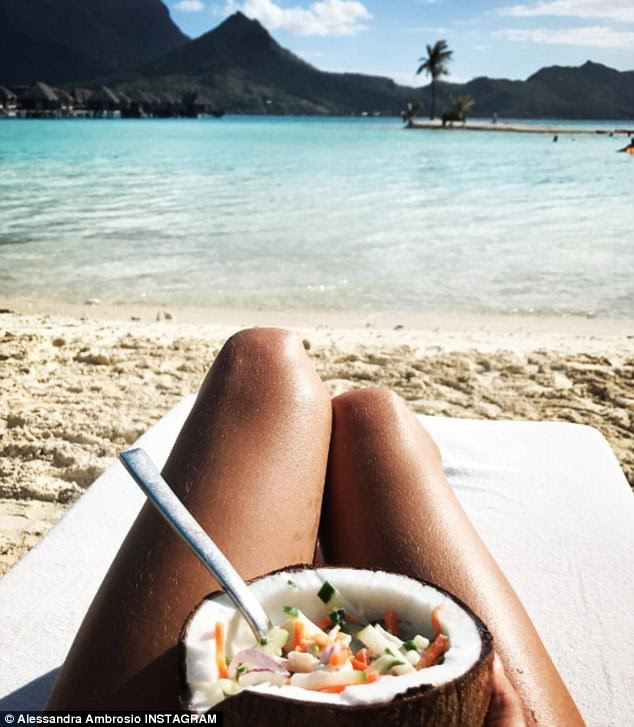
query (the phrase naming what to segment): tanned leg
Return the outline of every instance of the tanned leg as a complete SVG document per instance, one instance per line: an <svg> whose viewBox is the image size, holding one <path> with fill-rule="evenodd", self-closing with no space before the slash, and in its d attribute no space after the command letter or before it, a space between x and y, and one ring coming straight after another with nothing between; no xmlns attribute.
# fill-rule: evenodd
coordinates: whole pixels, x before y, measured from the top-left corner
<svg viewBox="0 0 634 727"><path fill-rule="evenodd" d="M256 329L235 334L224 346L213 365L164 468L163 476L245 579L251 578L290 564L312 562L324 485L331 420L330 400L296 336L276 329ZM210 575L147 502L124 542L84 620L49 700L48 709L177 709L177 673L176 648L179 631L188 613L206 594L219 588Z"/></svg>
<svg viewBox="0 0 634 727"><path fill-rule="evenodd" d="M436 445L401 399L386 390L368 389L343 395L333 400L333 430L320 536L321 547L327 563L354 565L404 573L442 586L466 602L486 623L494 636L496 649L525 706L528 722L551 727L572 727L583 723L578 711L519 600L462 509L444 474Z"/></svg>

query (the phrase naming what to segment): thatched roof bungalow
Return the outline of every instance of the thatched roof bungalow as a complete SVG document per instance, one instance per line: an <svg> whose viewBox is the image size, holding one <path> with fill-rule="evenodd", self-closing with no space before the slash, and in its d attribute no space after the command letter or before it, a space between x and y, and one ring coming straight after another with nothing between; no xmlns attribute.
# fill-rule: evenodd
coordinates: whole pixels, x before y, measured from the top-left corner
<svg viewBox="0 0 634 727"><path fill-rule="evenodd" d="M88 102L90 98L94 92L92 89L82 88L77 87L72 89L71 94L73 98L74 102L74 109L83 111L88 108Z"/></svg>
<svg viewBox="0 0 634 727"><path fill-rule="evenodd" d="M111 115L120 109L120 102L116 93L106 86L100 86L90 97L87 102L87 108L95 113L95 115Z"/></svg>
<svg viewBox="0 0 634 727"><path fill-rule="evenodd" d="M129 105L125 115L138 118L153 114L152 113L153 107L158 101L154 95L147 92L136 89L126 93L129 100Z"/></svg>
<svg viewBox="0 0 634 727"><path fill-rule="evenodd" d="M17 104L17 95L12 91L4 86L0 86L0 109L7 111L15 109Z"/></svg>
<svg viewBox="0 0 634 727"><path fill-rule="evenodd" d="M71 94L63 89L55 88L53 90L55 94L58 98L60 102L60 107L63 113L71 113L74 108L74 99Z"/></svg>
<svg viewBox="0 0 634 727"><path fill-rule="evenodd" d="M180 98L170 93L156 93L156 101L153 106L153 112L155 116L162 117L172 117L180 115L182 112L182 103Z"/></svg>
<svg viewBox="0 0 634 727"><path fill-rule="evenodd" d="M184 95L183 100L184 112L186 116L195 117L212 113L213 111L213 103L208 97L200 93L192 93Z"/></svg>
<svg viewBox="0 0 634 727"><path fill-rule="evenodd" d="M61 107L61 102L58 96L50 86L42 81L38 81L25 92L19 99L21 107L27 111L39 113L48 112L59 111Z"/></svg>

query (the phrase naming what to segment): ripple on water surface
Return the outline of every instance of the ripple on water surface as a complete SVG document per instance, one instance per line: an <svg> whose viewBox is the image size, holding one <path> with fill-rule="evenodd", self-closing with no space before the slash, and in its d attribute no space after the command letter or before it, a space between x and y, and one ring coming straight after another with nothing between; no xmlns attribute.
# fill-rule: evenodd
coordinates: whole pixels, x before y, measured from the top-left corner
<svg viewBox="0 0 634 727"><path fill-rule="evenodd" d="M327 308L442 308L634 315L634 257L630 193L634 159L614 153L620 140L602 136L561 137L556 145L548 136L490 133L404 132L396 120L231 118L221 120L5 122L0 140L0 267L5 294L42 296L76 300L97 295L104 300Z"/></svg>

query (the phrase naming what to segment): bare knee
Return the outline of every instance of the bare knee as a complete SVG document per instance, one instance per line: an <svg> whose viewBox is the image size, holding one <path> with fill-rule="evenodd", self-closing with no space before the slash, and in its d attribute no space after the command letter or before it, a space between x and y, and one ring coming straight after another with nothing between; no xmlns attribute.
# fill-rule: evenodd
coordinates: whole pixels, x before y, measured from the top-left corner
<svg viewBox="0 0 634 727"><path fill-rule="evenodd" d="M237 378L252 379L259 382L263 378L292 374L297 368L306 368L309 363L300 338L292 332L276 328L253 328L242 330L233 335L226 341L216 357L208 378L219 374L223 379Z"/></svg>
<svg viewBox="0 0 634 727"><path fill-rule="evenodd" d="M305 352L301 341L298 335L285 329L275 328L251 328L241 330L230 337L225 343L218 355L219 359L227 358L240 361L244 356L249 360L256 358L263 363L271 365L288 365L305 357Z"/></svg>
<svg viewBox="0 0 634 727"><path fill-rule="evenodd" d="M201 388L199 399L215 402L219 396L228 397L235 402L245 402L257 400L261 402L287 401L322 402L324 406L328 405L327 391L317 375L304 349L301 339L292 332L276 328L253 328L239 331L227 340L218 354Z"/></svg>
<svg viewBox="0 0 634 727"><path fill-rule="evenodd" d="M427 453L438 461L441 459L439 450L435 442L401 397L388 388L373 387L347 392L333 399L333 424L337 433L345 435L347 431L356 438L368 441L373 439L384 443L387 437L403 441L422 442Z"/></svg>

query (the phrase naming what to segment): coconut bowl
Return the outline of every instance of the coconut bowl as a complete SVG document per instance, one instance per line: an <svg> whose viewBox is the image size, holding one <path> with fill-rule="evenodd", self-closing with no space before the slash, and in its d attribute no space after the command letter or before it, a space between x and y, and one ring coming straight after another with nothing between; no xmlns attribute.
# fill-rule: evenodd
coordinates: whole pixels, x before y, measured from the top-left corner
<svg viewBox="0 0 634 727"><path fill-rule="evenodd" d="M426 582L388 572L340 567L315 568L298 566L271 573L250 581L250 587L277 626L284 624L289 610L297 609L317 624L333 609L317 595L325 582L330 583L346 600L346 606L366 623L381 622L386 609L396 610L406 637L417 633L432 640L439 621L441 632L449 638L449 647L438 664L399 676L385 676L372 683L349 686L339 693L306 689L288 684L261 684L246 686L228 697L220 693L216 653L216 624L222 624L227 661L237 654L255 646L255 638L237 609L223 592L210 593L191 613L183 626L179 641L179 692L182 707L190 712L203 713L212 709L222 711L226 726L280 726L369 727L391 725L407 726L478 727L483 724L490 700L493 656L492 636L482 622L466 605L443 589ZM434 611L437 623L431 624Z"/></svg>

